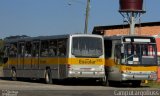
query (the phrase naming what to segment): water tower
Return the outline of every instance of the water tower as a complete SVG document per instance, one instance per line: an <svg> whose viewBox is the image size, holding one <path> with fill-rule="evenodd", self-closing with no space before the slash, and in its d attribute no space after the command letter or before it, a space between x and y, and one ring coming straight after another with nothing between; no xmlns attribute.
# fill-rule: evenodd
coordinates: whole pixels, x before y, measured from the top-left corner
<svg viewBox="0 0 160 96"><path fill-rule="evenodd" d="M120 7L119 11L120 13L124 18L130 25L130 31L129 35L135 35L135 24L137 19L141 19L139 18L141 17L144 12L145 14L145 11L143 9L143 0L119 0Z"/></svg>

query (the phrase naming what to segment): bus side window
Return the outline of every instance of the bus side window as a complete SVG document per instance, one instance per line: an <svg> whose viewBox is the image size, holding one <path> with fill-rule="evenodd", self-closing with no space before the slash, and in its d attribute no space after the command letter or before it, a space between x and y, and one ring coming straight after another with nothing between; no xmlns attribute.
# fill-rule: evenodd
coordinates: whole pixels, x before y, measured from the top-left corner
<svg viewBox="0 0 160 96"><path fill-rule="evenodd" d="M4 57L8 57L9 55L9 46L5 46L4 49Z"/></svg>
<svg viewBox="0 0 160 96"><path fill-rule="evenodd" d="M48 40L44 40L46 41L41 41L41 48L40 52L42 57L48 57L49 53L49 44Z"/></svg>
<svg viewBox="0 0 160 96"><path fill-rule="evenodd" d="M15 43L16 44L11 44L9 47L9 57L16 57L17 55L17 50L18 52L17 48L17 44Z"/></svg>
<svg viewBox="0 0 160 96"><path fill-rule="evenodd" d="M39 45L40 47L39 40L37 43L36 41L32 43L32 56L34 57L38 57L39 55L39 48L40 50Z"/></svg>
<svg viewBox="0 0 160 96"><path fill-rule="evenodd" d="M67 40L65 39L61 39L63 40L58 40L58 56L66 56L66 49L67 43L66 45Z"/></svg>
<svg viewBox="0 0 160 96"><path fill-rule="evenodd" d="M144 56L148 56L149 51L148 50L148 45L143 45L142 48L142 53L143 51L142 55Z"/></svg>
<svg viewBox="0 0 160 96"><path fill-rule="evenodd" d="M57 40L50 40L49 43L49 56L56 56L57 54Z"/></svg>
<svg viewBox="0 0 160 96"><path fill-rule="evenodd" d="M31 52L32 48L31 50L32 46L31 42L26 42L25 49L25 55L24 53L25 57L31 57Z"/></svg>
<svg viewBox="0 0 160 96"><path fill-rule="evenodd" d="M21 42L17 45L19 45L19 49L18 47L19 52L18 53L20 57L23 57L24 55L24 50L25 46L24 41L22 44Z"/></svg>

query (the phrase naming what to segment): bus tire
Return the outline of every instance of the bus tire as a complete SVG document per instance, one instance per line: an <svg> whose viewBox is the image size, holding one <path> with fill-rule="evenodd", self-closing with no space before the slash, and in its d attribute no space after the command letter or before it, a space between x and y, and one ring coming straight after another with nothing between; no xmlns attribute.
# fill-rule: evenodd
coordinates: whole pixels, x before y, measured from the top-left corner
<svg viewBox="0 0 160 96"><path fill-rule="evenodd" d="M117 82L113 81L108 80L108 86L115 86L117 84L115 83Z"/></svg>
<svg viewBox="0 0 160 96"><path fill-rule="evenodd" d="M11 70L11 79L14 81L18 80L17 79L17 75L16 70L17 69L13 68Z"/></svg>
<svg viewBox="0 0 160 96"><path fill-rule="evenodd" d="M51 70L49 69L47 69L45 73L45 83L48 84L52 84L52 77Z"/></svg>
<svg viewBox="0 0 160 96"><path fill-rule="evenodd" d="M141 81L139 80L135 81L132 82L132 87L140 87L141 83Z"/></svg>

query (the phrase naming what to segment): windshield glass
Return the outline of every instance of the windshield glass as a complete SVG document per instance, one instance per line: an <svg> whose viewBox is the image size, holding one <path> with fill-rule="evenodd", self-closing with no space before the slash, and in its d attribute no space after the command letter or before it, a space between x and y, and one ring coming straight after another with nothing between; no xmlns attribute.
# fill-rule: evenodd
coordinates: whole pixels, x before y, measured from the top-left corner
<svg viewBox="0 0 160 96"><path fill-rule="evenodd" d="M123 61L121 62L125 62L127 64L145 64L152 65L158 63L156 62L157 60L156 45L154 44L140 44L130 43L128 44L124 44L124 54Z"/></svg>
<svg viewBox="0 0 160 96"><path fill-rule="evenodd" d="M72 44L72 55L80 57L98 57L102 55L102 40L101 38L89 37L73 37Z"/></svg>

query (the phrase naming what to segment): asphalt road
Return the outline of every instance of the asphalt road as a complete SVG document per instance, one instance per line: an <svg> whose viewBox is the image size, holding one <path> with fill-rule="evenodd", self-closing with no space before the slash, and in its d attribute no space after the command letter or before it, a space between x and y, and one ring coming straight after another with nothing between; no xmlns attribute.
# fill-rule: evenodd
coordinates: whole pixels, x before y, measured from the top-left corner
<svg viewBox="0 0 160 96"><path fill-rule="evenodd" d="M151 88L147 86L143 86L136 88L134 88L127 84L118 85L110 87L102 86L98 83L93 81L81 80L70 80L66 82L67 81L55 81L54 84L46 84L39 80L38 81L32 80L11 81L9 80L0 80L0 96L160 96L160 91L156 91L160 89L157 89ZM137 95L138 93L135 95L135 94L137 91L142 94L144 92L148 92L147 95ZM155 94L156 95L151 94L151 92Z"/></svg>

